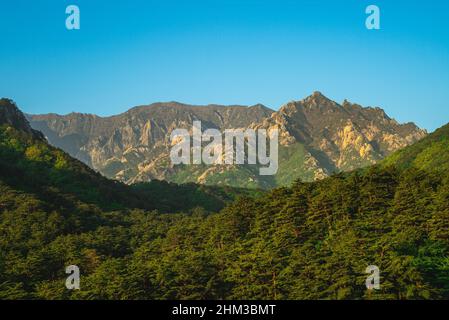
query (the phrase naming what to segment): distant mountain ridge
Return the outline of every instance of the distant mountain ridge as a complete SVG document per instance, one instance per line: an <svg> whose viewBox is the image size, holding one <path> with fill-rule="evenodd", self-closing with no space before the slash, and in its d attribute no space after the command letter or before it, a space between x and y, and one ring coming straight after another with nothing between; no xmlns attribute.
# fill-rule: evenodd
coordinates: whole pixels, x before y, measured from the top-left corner
<svg viewBox="0 0 449 320"><path fill-rule="evenodd" d="M156 209L161 212L185 212L198 207L213 211L220 209L239 195L255 195L260 193L256 190L245 190L227 187L209 186L190 184L185 184L181 186L163 181L154 181L129 186L117 181L108 179L78 160L71 157L62 150L50 145L42 133L31 128L27 119L11 99L0 99L0 189L5 188L9 190L13 189L31 195L38 195L41 200L48 201L51 205L59 209L64 208L69 211L80 204L96 206L105 210L110 209L126 208L150 210ZM0 216L5 207L5 203L0 200Z"/></svg>
<svg viewBox="0 0 449 320"><path fill-rule="evenodd" d="M412 123L400 124L389 118L381 108L367 108L345 101L341 105L327 98L319 92L315 92L310 96L300 101L291 102L274 111L260 104L249 107L243 106L222 106L218 105L194 106L176 102L160 103L136 107L116 116L104 117L88 114L72 113L64 116L52 114L42 115L28 115L31 127L44 133L50 143L62 149L100 172L107 177L129 183L160 179L180 183L193 182L215 185L266 188L289 184L298 178L308 181L320 179L339 171L351 170L375 163L391 153L417 141L426 136L426 132ZM215 128L220 130L242 128L278 128L280 132L279 168L278 175L271 177L260 177L256 166L227 165L215 166L173 166L169 160L170 134L176 128L191 129L194 120L200 120L204 129Z"/></svg>
<svg viewBox="0 0 449 320"><path fill-rule="evenodd" d="M0 105L0 299L87 299L134 299L138 300L159 299L243 299L317 299L398 299L449 299L449 259L449 125L444 126L416 143L391 154L378 164L347 173L336 174L316 182L297 181L289 187L263 192L186 184L181 186L156 181L128 186L116 181L109 180L59 149L49 145L42 135L35 135L25 118L11 100L2 99ZM66 266L75 264L83 268L83 290L66 290ZM366 268L371 265L377 266L381 272L381 285L378 291L366 289ZM288 139L282 153L285 159L297 160L300 138L290 129L295 140ZM285 115L283 125L292 125L289 118L306 107L298 106L291 116Z"/></svg>

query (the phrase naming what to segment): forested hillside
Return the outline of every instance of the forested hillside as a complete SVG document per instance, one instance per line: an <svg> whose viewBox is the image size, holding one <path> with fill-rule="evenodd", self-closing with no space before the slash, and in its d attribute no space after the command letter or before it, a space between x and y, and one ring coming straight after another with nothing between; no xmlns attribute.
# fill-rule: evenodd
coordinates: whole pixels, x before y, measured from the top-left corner
<svg viewBox="0 0 449 320"><path fill-rule="evenodd" d="M297 181L294 185L257 196L244 195L220 210L222 204L236 196L234 192L161 184L155 190L145 185L129 187L105 179L59 150L49 146L41 139L5 123L0 129L0 299L341 299L449 299L449 175L442 161L449 155L449 126L444 127L416 144L396 153L379 165L366 169L338 175L313 183ZM65 266L76 264L81 268L81 290L68 291L65 287ZM380 267L380 290L368 291L365 286L365 269L369 264ZM189 196L189 190L199 197Z"/></svg>
<svg viewBox="0 0 449 320"><path fill-rule="evenodd" d="M152 104L133 108L124 113L109 117L101 117L91 114L71 113L67 115L28 115L31 126L45 134L50 144L60 148L98 171L106 177L131 184L156 179L180 183L194 182L199 184L269 189L289 185L298 178L304 181L318 180L337 172L352 170L374 164L392 153L425 137L427 133L412 123L400 124L379 108L365 107L345 101L339 104L317 91L304 99L283 104L277 112L259 104L252 106L220 106L216 105L196 106L173 102ZM169 136L176 127L191 130L194 120L201 121L202 130L217 129L221 132L228 129L279 129L279 171L274 176L260 176L258 165L222 165L208 166L172 165L169 155L172 147Z"/></svg>
<svg viewBox="0 0 449 320"><path fill-rule="evenodd" d="M446 174L449 169L449 151L448 147L449 143L449 125L445 125L437 130L431 135L414 144L413 147L407 148L400 150L383 161L383 166L389 166L394 165L403 169L413 167L433 172Z"/></svg>

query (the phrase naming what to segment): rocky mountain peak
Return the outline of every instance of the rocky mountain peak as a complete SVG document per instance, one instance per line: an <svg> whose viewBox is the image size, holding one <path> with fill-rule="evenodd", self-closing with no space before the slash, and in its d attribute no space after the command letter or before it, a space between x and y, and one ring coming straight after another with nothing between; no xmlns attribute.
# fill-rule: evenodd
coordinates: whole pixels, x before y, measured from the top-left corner
<svg viewBox="0 0 449 320"><path fill-rule="evenodd" d="M321 99L325 99L330 100L319 91L314 91L310 97L312 98L319 99L317 98Z"/></svg>
<svg viewBox="0 0 449 320"><path fill-rule="evenodd" d="M328 98L318 91L315 91L309 96L301 101L301 102L303 106L311 108L316 107L320 108L333 107L339 107L339 105L334 101Z"/></svg>
<svg viewBox="0 0 449 320"><path fill-rule="evenodd" d="M321 112L324 110L329 110L342 108L339 104L325 96L319 91L315 91L310 95L302 100L296 101L291 101L284 105L278 111L286 115L291 115L298 112Z"/></svg>
<svg viewBox="0 0 449 320"><path fill-rule="evenodd" d="M381 108L367 108L345 101L340 105L317 91L304 99L287 103L276 112L260 104L251 106L191 105L174 102L165 102L135 107L119 115L108 117L97 117L78 114L68 116L41 115L29 116L32 127L44 132L50 143L66 151L108 177L131 183L156 179L163 179L179 183L194 182L213 184L246 185L261 187L284 185L291 183L297 177L306 180L320 179L334 172L349 170L372 164L393 152L423 138L427 133L412 124L400 124L389 118ZM171 145L170 134L174 128L191 129L194 120L201 120L202 129L215 128L220 130L245 128L279 130L280 158L279 175L272 181L264 180L254 174L251 168L231 166L226 167L172 166L169 157Z"/></svg>

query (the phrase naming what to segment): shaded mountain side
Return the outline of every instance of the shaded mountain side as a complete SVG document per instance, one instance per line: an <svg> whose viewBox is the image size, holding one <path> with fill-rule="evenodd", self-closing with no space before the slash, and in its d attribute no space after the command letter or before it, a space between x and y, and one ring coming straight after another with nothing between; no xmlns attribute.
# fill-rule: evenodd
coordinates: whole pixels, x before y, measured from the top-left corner
<svg viewBox="0 0 449 320"><path fill-rule="evenodd" d="M32 129L29 123L26 119L23 113L21 112L13 101L9 99L2 98L0 101L0 125L9 126L25 133L37 140L44 140L43 134L39 131Z"/></svg>
<svg viewBox="0 0 449 320"><path fill-rule="evenodd" d="M202 207L209 211L216 211L223 207L227 201L231 201L238 194L248 194L248 192L237 189L200 186L192 184L180 186L170 183L158 181L136 185L131 187L117 181L109 180L79 161L72 158L63 151L49 145L41 133L32 129L23 115L10 100L2 99L0 103L0 181L16 190L20 190L26 193L34 194L43 200L58 206L76 206L79 201L108 210L130 208L138 208L148 210L158 210L164 212L174 212ZM166 197L160 196L167 193Z"/></svg>
<svg viewBox="0 0 449 320"><path fill-rule="evenodd" d="M314 182L297 181L290 187L277 188L258 197L240 197L217 213L210 213L201 208L170 214L138 209L135 198L148 184L129 186L107 180L78 161L22 129L23 122L15 128L4 122L0 126L0 299L367 299L449 299L449 171L440 163L448 154L449 131L446 126L414 145L407 147L376 166L339 174ZM178 187L163 182L153 193L164 209L179 199L178 205L189 205L176 191ZM69 265L80 266L82 281L81 290L67 290L65 268ZM366 267L376 265L381 273L380 290L368 290L365 285ZM427 161L416 161L423 156Z"/></svg>
<svg viewBox="0 0 449 320"><path fill-rule="evenodd" d="M236 187L267 188L290 185L296 178L312 181L324 178L335 172L351 170L373 164L395 151L413 143L425 136L426 132L411 123L401 124L390 118L379 108L366 108L344 101L341 105L327 98L318 91L305 99L288 103L275 112L261 105L249 107L239 106L192 106L173 102L148 105L134 108L120 115L104 118L93 115L72 113L68 115L28 115L32 127L43 132L51 144L61 148L109 178L118 180L129 184L157 179L181 183L193 182L209 185L227 185ZM278 128L280 132L280 144L279 173L273 177L261 177L256 166L217 165L212 168L208 166L174 166L170 160L170 134L176 127L191 130L194 120L201 120L203 131L212 127L220 130L231 129L263 128L267 129Z"/></svg>

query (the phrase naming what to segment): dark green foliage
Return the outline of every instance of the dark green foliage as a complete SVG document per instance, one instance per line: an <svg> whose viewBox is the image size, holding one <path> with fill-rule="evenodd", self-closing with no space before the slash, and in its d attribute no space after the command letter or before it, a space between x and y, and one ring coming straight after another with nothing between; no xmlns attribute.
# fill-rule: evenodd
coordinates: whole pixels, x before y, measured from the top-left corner
<svg viewBox="0 0 449 320"><path fill-rule="evenodd" d="M237 197L238 190L200 187L193 185L178 186L160 182L129 187L108 181L58 150L9 128L3 128L0 133L0 299L356 299L449 299L449 174L426 162L425 168L411 164L416 162L400 158L419 154L425 159L426 148L418 145L419 151L407 150L393 156L399 164L399 169L387 160L385 164L346 174L339 174L315 183L297 182L289 188L280 188L253 198L247 192ZM70 291L65 289L65 265L77 264L81 270L81 290ZM365 268L370 265L378 265L381 273L381 290L368 291L365 286ZM448 149L441 146L440 152L447 155ZM222 210L224 202L236 198ZM436 154L431 142L431 154Z"/></svg>
<svg viewBox="0 0 449 320"><path fill-rule="evenodd" d="M211 187L188 184L180 186L171 183L156 181L135 185L131 188L119 182L106 179L80 162L72 158L62 151L50 146L43 140L35 138L23 132L8 126L0 126L0 176L2 180L17 189L32 193L39 196L43 200L66 207L70 205L75 206L78 201L95 205L105 210L139 208L149 210L157 209L162 212L176 212L182 210L186 211L200 206L212 211L217 211L224 207L225 203L233 199L239 194L255 195L261 192L256 190L252 191L228 187Z"/></svg>

